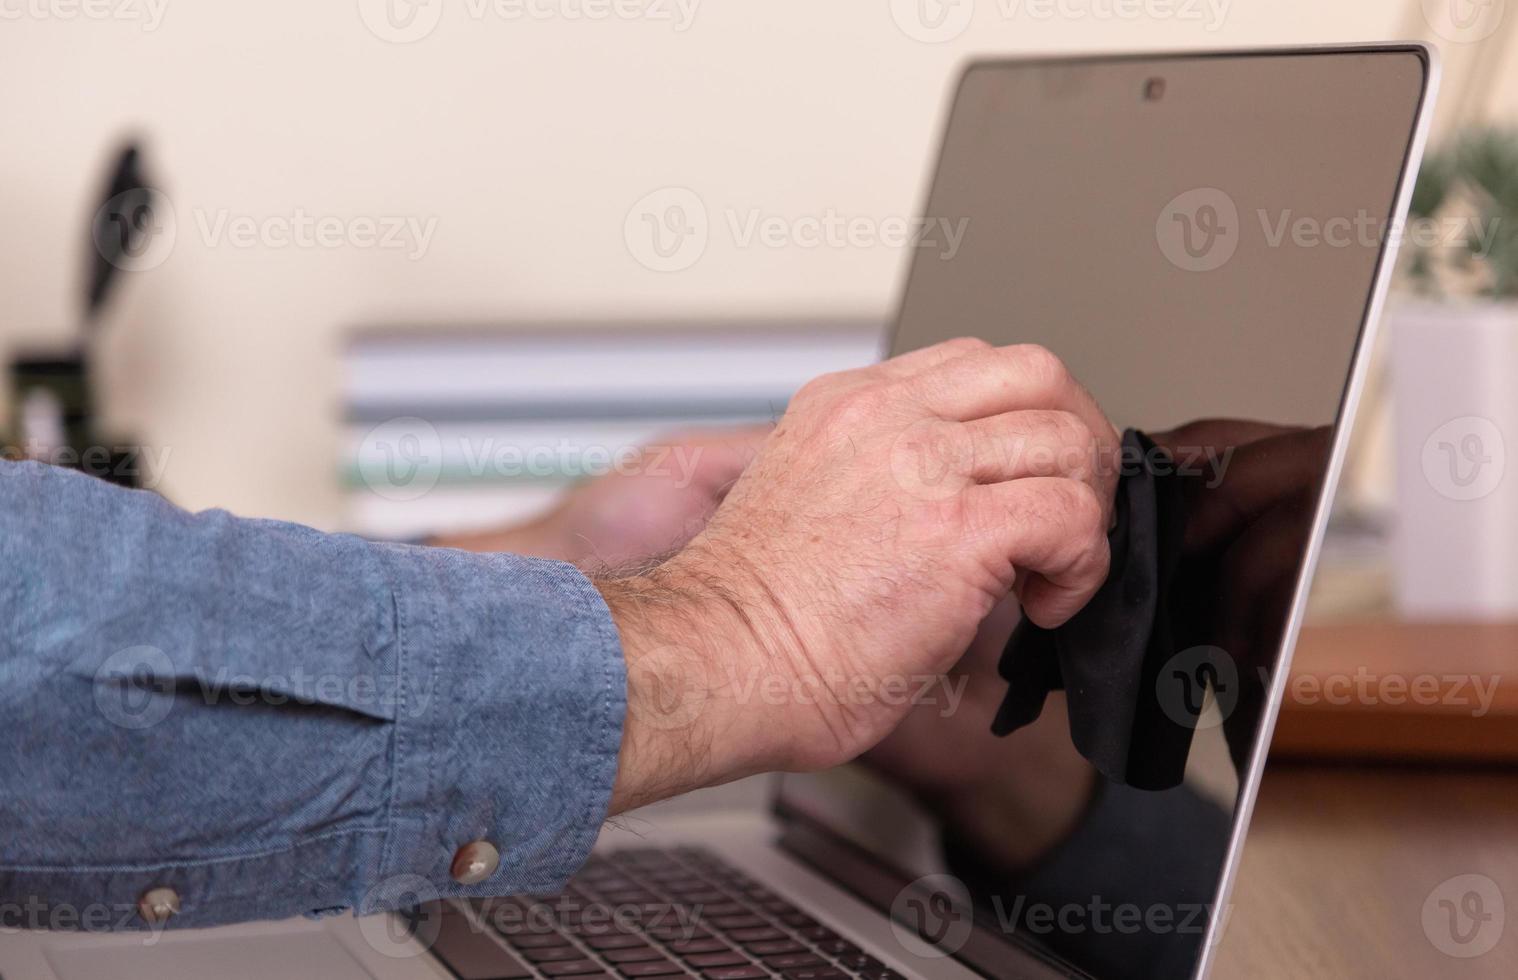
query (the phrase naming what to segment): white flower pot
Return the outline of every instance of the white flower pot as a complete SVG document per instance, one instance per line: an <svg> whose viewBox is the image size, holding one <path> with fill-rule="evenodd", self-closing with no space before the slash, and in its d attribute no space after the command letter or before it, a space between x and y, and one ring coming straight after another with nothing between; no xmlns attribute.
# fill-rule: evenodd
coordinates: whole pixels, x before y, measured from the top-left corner
<svg viewBox="0 0 1518 980"><path fill-rule="evenodd" d="M1397 604L1402 614L1411 619L1518 619L1518 478L1512 461L1518 453L1518 304L1472 301L1460 303L1403 302L1387 313L1397 465L1397 508L1393 552Z"/></svg>

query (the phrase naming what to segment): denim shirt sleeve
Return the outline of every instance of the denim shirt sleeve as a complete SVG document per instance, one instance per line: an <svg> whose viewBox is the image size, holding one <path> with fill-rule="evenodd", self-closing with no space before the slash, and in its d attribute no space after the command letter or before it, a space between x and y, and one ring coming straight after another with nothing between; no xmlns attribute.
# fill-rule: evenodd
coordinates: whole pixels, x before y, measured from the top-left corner
<svg viewBox="0 0 1518 980"><path fill-rule="evenodd" d="M437 897L555 891L587 856L607 811L625 713L625 675L618 636L600 594L576 569L562 563L372 542L279 522L239 519L217 510L191 515L148 493L125 491L84 476L27 462L0 464L0 828L0 903L43 908L40 925L69 928L80 910L104 908L111 928L142 926L134 911L146 890L171 887L181 903L169 926L195 926L350 909L367 912ZM486 841L500 852L499 869L475 885L458 884L449 869L460 846Z"/></svg>

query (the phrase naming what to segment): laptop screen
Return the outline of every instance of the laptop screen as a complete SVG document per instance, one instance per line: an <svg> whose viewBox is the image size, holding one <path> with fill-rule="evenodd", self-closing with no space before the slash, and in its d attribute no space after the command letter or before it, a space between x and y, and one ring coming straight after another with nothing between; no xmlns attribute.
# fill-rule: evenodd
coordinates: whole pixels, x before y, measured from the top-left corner
<svg viewBox="0 0 1518 980"><path fill-rule="evenodd" d="M1158 531L1169 564L1158 606L1133 623L1106 624L1138 654L1100 648L1089 639L1055 643L1052 656L1021 639L1008 651L1016 607L1000 609L950 676L901 691L915 706L901 728L855 763L826 773L784 778L779 803L792 849L825 865L823 843L856 856L826 869L896 919L898 937L915 957L949 954L989 975L1024 976L1032 949L1062 972L1170 979L1196 970L1218 897L1271 719L1271 688L1283 666L1359 340L1392 224L1427 80L1426 58L1414 48L1328 52L980 64L969 69L955 98L927 208L928 226L958 231L918 243L900 310L893 354L963 335L1050 347L1090 390L1116 425L1151 436L1178 518ZM1035 719L1000 738L990 731L1010 688L1025 705L1049 688ZM1103 658L1124 656L1131 665L1105 670Z"/></svg>

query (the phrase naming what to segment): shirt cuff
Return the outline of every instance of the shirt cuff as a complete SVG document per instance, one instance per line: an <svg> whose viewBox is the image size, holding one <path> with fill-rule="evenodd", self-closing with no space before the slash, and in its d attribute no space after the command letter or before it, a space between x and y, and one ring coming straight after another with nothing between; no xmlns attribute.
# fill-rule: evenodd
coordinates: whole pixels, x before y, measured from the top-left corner
<svg viewBox="0 0 1518 980"><path fill-rule="evenodd" d="M360 914L417 902L430 887L441 897L556 892L588 857L607 813L616 772L626 705L626 678L619 638L603 598L579 570L562 562L397 545L379 546L394 583L399 691L393 723L393 777L387 833L377 874L356 906ZM499 854L499 865L481 880L461 884L450 870L461 847L487 843Z"/></svg>

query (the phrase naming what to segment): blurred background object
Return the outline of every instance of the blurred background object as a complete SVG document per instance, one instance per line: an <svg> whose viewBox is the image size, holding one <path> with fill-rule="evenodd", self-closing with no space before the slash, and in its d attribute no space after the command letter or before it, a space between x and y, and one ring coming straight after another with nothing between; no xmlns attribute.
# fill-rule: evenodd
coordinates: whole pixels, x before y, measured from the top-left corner
<svg viewBox="0 0 1518 980"><path fill-rule="evenodd" d="M1409 236L1406 281L1414 297L1402 302L1390 320L1397 466L1394 564L1397 606L1404 615L1421 619L1466 616L1486 619L1518 616L1518 493L1505 480L1509 448L1504 434L1518 432L1518 387L1513 384L1518 362L1518 127L1467 129L1427 161L1415 193L1412 232L1422 223L1431 234Z"/></svg>
<svg viewBox="0 0 1518 980"><path fill-rule="evenodd" d="M107 442L97 422L91 359L97 325L101 324L113 287L154 244L154 194L141 172L141 153L137 144L128 142L115 155L107 184L91 212L84 250L83 304L75 315L76 333L56 340L56 349L43 352L17 351L11 361L10 378L12 432L5 444L5 457L30 459L81 470L125 487L142 485L142 457L131 445Z"/></svg>

